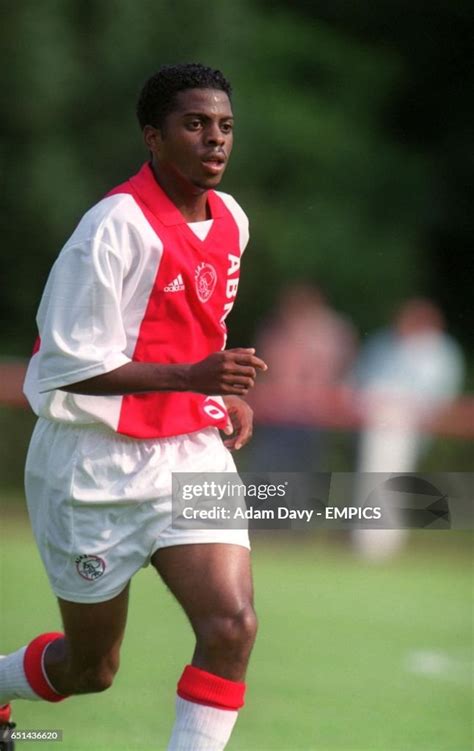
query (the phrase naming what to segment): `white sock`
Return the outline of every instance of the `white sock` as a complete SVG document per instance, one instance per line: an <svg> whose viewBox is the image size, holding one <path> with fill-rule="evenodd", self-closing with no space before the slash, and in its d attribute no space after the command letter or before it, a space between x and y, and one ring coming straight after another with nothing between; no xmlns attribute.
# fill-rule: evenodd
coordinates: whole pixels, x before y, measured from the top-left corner
<svg viewBox="0 0 474 751"><path fill-rule="evenodd" d="M238 711L220 709L184 700L178 696L176 700L176 719L167 751L223 751L229 739L238 716Z"/></svg>
<svg viewBox="0 0 474 751"><path fill-rule="evenodd" d="M24 646L15 652L5 656L0 656L0 706L8 703L13 699L41 700L41 697L36 694L31 687L26 678L23 666L24 653L28 647Z"/></svg>

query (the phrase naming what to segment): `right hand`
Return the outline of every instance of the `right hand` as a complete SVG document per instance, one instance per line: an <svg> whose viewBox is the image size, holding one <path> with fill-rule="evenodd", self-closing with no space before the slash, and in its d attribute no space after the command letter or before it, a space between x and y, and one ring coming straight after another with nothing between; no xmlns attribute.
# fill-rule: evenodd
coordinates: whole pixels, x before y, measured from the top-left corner
<svg viewBox="0 0 474 751"><path fill-rule="evenodd" d="M209 395L224 395L233 394L241 396L246 394L250 388L254 387L257 370L267 371L267 364L255 355L255 348L236 348L213 353L203 360L189 366L188 377L189 381L188 390Z"/></svg>

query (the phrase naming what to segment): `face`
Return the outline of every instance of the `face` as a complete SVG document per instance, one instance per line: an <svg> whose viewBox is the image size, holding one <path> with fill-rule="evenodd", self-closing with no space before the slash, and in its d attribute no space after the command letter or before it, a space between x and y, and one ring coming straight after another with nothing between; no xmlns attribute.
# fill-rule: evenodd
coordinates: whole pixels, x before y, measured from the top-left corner
<svg viewBox="0 0 474 751"><path fill-rule="evenodd" d="M178 185L188 184L199 190L207 190L218 185L224 173L231 152L233 140L233 115L229 99L226 93L220 90L208 89L190 89L177 93L174 110L168 115L161 131L148 125L144 132L146 144L152 153L154 165L167 181L171 180Z"/></svg>

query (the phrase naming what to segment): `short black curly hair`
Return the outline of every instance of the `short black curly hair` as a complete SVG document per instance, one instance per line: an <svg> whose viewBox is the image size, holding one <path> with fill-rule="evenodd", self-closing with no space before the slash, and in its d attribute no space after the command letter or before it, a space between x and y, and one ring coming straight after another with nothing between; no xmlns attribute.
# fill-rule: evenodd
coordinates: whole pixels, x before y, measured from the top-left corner
<svg viewBox="0 0 474 751"><path fill-rule="evenodd" d="M136 112L141 129L148 125L152 125L157 128L162 128L166 117L173 109L177 92L195 88L208 89L216 89L224 91L231 100L232 89L230 84L221 71L196 63L187 63L174 65L164 65L146 81L139 95Z"/></svg>

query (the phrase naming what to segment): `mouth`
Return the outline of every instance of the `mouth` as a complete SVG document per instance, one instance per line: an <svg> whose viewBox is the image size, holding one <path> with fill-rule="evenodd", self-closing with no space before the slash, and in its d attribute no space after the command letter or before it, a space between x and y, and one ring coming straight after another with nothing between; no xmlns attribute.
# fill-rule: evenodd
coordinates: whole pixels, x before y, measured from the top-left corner
<svg viewBox="0 0 474 751"><path fill-rule="evenodd" d="M226 162L225 156L221 153L213 153L208 155L204 158L201 161L206 171L212 174L220 174L224 170Z"/></svg>

